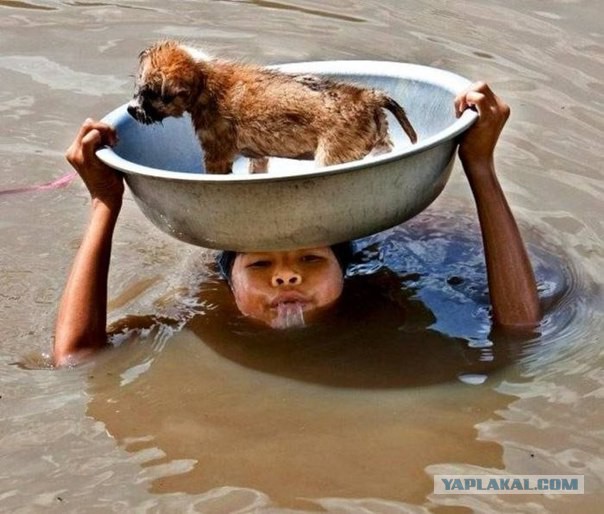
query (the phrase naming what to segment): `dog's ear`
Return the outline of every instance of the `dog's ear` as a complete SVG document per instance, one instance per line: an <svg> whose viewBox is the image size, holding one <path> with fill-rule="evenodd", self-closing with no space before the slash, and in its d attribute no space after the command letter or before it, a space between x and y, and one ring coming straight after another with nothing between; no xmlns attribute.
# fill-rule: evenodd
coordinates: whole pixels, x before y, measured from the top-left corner
<svg viewBox="0 0 604 514"><path fill-rule="evenodd" d="M162 72L160 72L161 78L161 89L160 93L162 98L171 93L168 93L166 83L167 82L165 74Z"/></svg>
<svg viewBox="0 0 604 514"><path fill-rule="evenodd" d="M189 92L188 92L187 88L180 86L172 85L172 87L169 87L169 82L166 78L165 74L161 72L161 77L162 81L160 93L162 98L167 98L179 96L187 96Z"/></svg>
<svg viewBox="0 0 604 514"><path fill-rule="evenodd" d="M165 103L169 103L176 97L180 96L185 97L189 94L188 90L184 87L180 87L173 85L169 88L169 82L166 78L163 72L161 75L162 81L160 93L160 97Z"/></svg>

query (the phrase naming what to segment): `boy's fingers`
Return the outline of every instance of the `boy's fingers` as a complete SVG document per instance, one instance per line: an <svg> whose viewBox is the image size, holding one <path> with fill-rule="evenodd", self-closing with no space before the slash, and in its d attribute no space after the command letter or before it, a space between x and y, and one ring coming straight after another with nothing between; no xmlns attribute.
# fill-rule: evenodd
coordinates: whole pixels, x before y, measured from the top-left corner
<svg viewBox="0 0 604 514"><path fill-rule="evenodd" d="M476 107L480 113L479 104L485 105L485 101L490 100L496 101L495 95L488 85L488 84L482 81L478 81L473 83L464 91L457 96L454 102L457 116L458 118L463 112L463 111L469 107Z"/></svg>
<svg viewBox="0 0 604 514"><path fill-rule="evenodd" d="M117 139L117 135L115 129L105 123L101 122L98 122L93 125L93 128L99 131L101 135L103 143L106 144L111 145L115 144Z"/></svg>
<svg viewBox="0 0 604 514"><path fill-rule="evenodd" d="M472 91L475 91L483 94L487 94L491 92L490 88L489 87L486 83L482 81L479 81L472 84L469 89Z"/></svg>
<svg viewBox="0 0 604 514"><path fill-rule="evenodd" d="M83 123L76 137L76 141L82 143L86 135L93 130L98 131L104 144L112 146L117 143L117 134L114 128L105 123L96 121L88 117Z"/></svg>
<svg viewBox="0 0 604 514"><path fill-rule="evenodd" d="M96 122L91 125L90 129L98 131L100 135L102 144L112 146L117 142L117 136L115 130L110 126L104 123L100 122Z"/></svg>
<svg viewBox="0 0 604 514"><path fill-rule="evenodd" d="M455 104L456 114L458 118L467 108L474 107L478 110L480 115L480 107L484 102L485 98L484 94L475 90L471 89L464 92L455 99Z"/></svg>
<svg viewBox="0 0 604 514"><path fill-rule="evenodd" d="M456 117L460 117L463 111L464 110L465 110L463 94L461 94L456 97L454 101L455 111Z"/></svg>
<svg viewBox="0 0 604 514"><path fill-rule="evenodd" d="M76 136L75 141L80 142L82 141L84 137L91 129L95 121L90 118L87 118L80 127L80 128Z"/></svg>
<svg viewBox="0 0 604 514"><path fill-rule="evenodd" d="M94 128L89 130L82 139L82 146L83 152L87 160L93 159L95 156L95 152L97 148L101 145L102 141L102 137L101 133L98 129Z"/></svg>
<svg viewBox="0 0 604 514"><path fill-rule="evenodd" d="M467 107L474 107L478 111L479 117L482 113L485 100L485 94L475 91L470 91L465 95L464 102Z"/></svg>

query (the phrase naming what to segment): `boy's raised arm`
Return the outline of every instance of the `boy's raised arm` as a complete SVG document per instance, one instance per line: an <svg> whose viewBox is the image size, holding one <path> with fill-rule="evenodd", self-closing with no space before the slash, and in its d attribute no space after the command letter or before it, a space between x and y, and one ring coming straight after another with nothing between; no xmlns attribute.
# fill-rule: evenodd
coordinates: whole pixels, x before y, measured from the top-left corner
<svg viewBox="0 0 604 514"><path fill-rule="evenodd" d="M101 145L113 145L116 141L116 133L112 128L102 123L86 120L66 153L66 158L76 170L86 185L91 195L91 217L82 242L74 260L60 303L56 326L53 357L56 366L73 363L103 347L106 343L107 287L109 266L113 233L121 207L124 188L122 177L112 169L105 165L96 157L95 152Z"/></svg>
<svg viewBox="0 0 604 514"><path fill-rule="evenodd" d="M539 323L541 314L534 273L516 222L496 176L494 161L494 151L499 136L510 114L510 108L483 83L476 83L454 100L457 116L470 107L477 110L479 118L460 142L459 155L471 187L476 204L481 228L487 268L489 289L495 324L504 327L529 329Z"/></svg>

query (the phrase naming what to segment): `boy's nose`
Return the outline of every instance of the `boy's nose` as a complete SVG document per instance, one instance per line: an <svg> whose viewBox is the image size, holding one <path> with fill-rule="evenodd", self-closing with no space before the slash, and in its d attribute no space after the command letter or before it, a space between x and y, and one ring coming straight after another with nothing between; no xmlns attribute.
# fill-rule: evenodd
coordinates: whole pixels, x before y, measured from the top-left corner
<svg viewBox="0 0 604 514"><path fill-rule="evenodd" d="M273 275L271 281L273 287L288 286L293 286L301 284L302 280L302 276L298 273L293 270L284 269L276 271Z"/></svg>

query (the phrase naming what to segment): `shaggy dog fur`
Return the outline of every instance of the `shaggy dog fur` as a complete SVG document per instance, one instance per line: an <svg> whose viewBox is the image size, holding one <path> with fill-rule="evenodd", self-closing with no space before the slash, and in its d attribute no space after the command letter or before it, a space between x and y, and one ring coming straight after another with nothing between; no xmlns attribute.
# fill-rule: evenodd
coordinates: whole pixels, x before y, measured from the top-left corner
<svg viewBox="0 0 604 514"><path fill-rule="evenodd" d="M195 130L203 149L205 170L209 173L230 173L234 159L239 154L250 158L251 173L267 171L268 157L315 159L317 166L327 166L361 159L367 155L389 152L393 146L384 109L393 113L412 142L417 142L417 136L402 107L381 91L307 75L297 75L240 63L210 58L201 52L175 41L163 41L141 52L134 97L128 107L128 112L140 122L147 124L158 122L169 116L180 117L186 112L190 113Z"/></svg>

